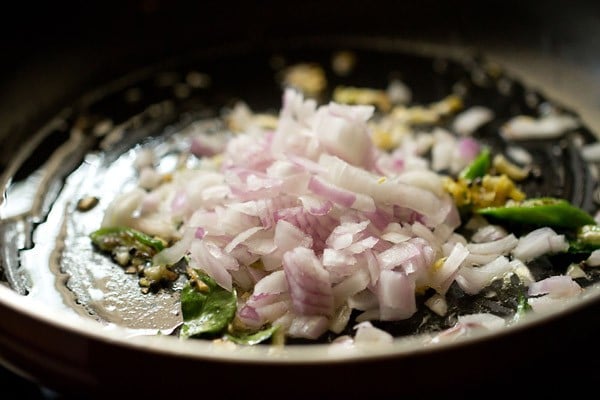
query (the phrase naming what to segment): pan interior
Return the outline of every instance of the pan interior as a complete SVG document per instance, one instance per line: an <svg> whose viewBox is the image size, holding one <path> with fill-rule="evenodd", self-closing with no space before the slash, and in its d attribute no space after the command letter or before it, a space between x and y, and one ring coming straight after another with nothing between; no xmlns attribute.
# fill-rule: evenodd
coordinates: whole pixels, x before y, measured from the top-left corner
<svg viewBox="0 0 600 400"><path fill-rule="evenodd" d="M496 119L478 132L478 138L501 152L508 146L498 135L499 126L515 114L537 116L546 107L563 107L527 87L478 54L406 48L397 43L366 47L344 43L309 49L287 43L285 48L276 44L263 51L251 51L243 46L204 52L148 68L105 86L67 108L33 136L31 144L16 157L5 173L5 197L1 210L2 280L17 292L104 324L116 324L136 334L174 333L180 324L179 295L183 279L154 293L142 294L135 275L124 274L123 269L91 246L89 234L100 226L104 211L113 198L136 184L135 158L143 149L152 148L161 158L160 169L169 170L178 161L190 132L198 129L219 131L222 127L221 114L242 99L253 111L275 113L280 106L282 94L281 72L285 67L302 63L315 63L325 68L327 83L324 99L340 84L384 89L391 78L402 79L412 90L414 103L428 104L455 92L465 95L465 106L483 105L495 110ZM594 134L584 127L563 140L524 142L520 144L533 155L539 177L525 184L524 189L530 196L548 195L565 198L591 213L596 213L594 167L582 160L577 146L595 141ZM339 51L350 51L356 55L356 66L349 75L336 73L332 62ZM397 336L423 331L424 314L419 312L413 319L395 327ZM77 208L77 201L92 197L99 199L98 205L84 212ZM480 301L471 305L455 304L471 311L486 310L486 302ZM593 285L600 277L596 272L581 284ZM549 272L541 265L534 273L541 277ZM441 329L441 322L430 325L427 329Z"/></svg>

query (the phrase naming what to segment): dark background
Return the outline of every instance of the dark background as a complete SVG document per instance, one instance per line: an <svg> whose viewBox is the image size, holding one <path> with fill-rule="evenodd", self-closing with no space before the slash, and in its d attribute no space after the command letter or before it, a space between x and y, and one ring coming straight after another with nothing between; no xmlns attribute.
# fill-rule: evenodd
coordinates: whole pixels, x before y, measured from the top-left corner
<svg viewBox="0 0 600 400"><path fill-rule="evenodd" d="M238 1L126 0L122 1L60 1L44 2L22 1L14 3L0 14L0 94L0 140L24 134L91 89L139 67L223 42L244 40L259 46L265 39L306 35L316 38L331 35L389 36L404 39L463 44L494 44L530 46L583 65L600 65L596 52L590 50L591 41L597 41L600 11L595 1L523 1L507 0L478 1L462 0L438 1L429 0L411 1L372 0L368 1Z"/></svg>

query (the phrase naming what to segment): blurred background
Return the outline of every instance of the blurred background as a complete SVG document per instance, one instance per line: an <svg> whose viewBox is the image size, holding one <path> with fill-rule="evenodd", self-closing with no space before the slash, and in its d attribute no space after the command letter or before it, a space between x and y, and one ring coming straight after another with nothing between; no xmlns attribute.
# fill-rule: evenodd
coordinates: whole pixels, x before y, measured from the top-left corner
<svg viewBox="0 0 600 400"><path fill-rule="evenodd" d="M491 53L511 59L516 70L522 71L539 85L555 86L555 91L572 90L569 101L584 108L584 116L599 108L600 70L599 42L600 14L598 3L590 0L565 1L494 0L485 2L468 0L435 1L429 0L397 2L381 0L359 1L264 1L254 2L127 0L128 1L46 2L20 1L0 15L0 44L3 61L0 65L0 135L5 138L8 132L25 132L88 90L136 68L215 44L243 40L258 46L266 39L307 35L313 38L336 35L384 36L416 41L480 47ZM598 119L595 113L589 120Z"/></svg>

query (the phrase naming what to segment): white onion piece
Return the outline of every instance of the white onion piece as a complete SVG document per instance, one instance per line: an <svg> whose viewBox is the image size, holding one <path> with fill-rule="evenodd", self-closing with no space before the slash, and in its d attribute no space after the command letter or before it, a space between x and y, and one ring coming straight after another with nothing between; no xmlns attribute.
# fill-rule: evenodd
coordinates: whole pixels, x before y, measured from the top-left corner
<svg viewBox="0 0 600 400"><path fill-rule="evenodd" d="M421 188L429 191L440 197L443 196L444 192L443 184L440 175L427 169L416 169L404 172L396 177L396 181Z"/></svg>
<svg viewBox="0 0 600 400"><path fill-rule="evenodd" d="M191 171L187 173L183 172L174 176L174 183L177 188L176 193L171 202L171 212L175 215L187 217L197 210L202 208L214 206L221 203L226 196L230 193L230 188L224 185L225 181L222 174L210 171L200 174L192 174ZM213 191L208 190L213 187Z"/></svg>
<svg viewBox="0 0 600 400"><path fill-rule="evenodd" d="M256 233L263 230L264 228L260 226L256 226L247 229L241 232L235 237L224 247L224 252L231 253L236 246L244 242Z"/></svg>
<svg viewBox="0 0 600 400"><path fill-rule="evenodd" d="M501 329L506 325L506 321L502 318L489 313L474 313L476 314L471 314L459 316L456 325L441 332L432 338L433 343L445 342L455 340L462 337L467 337L474 332L482 330L491 331Z"/></svg>
<svg viewBox="0 0 600 400"><path fill-rule="evenodd" d="M520 146L513 145L509 145L506 149L506 155L511 159L523 166L530 165L533 161L533 156L527 150Z"/></svg>
<svg viewBox="0 0 600 400"><path fill-rule="evenodd" d="M352 267L357 263L357 258L347 252L342 250L338 250L330 248L326 248L323 252L322 257L322 262L326 269L331 270L337 267L337 268Z"/></svg>
<svg viewBox="0 0 600 400"><path fill-rule="evenodd" d="M330 321L328 329L333 332L337 334L341 333L347 325L349 321L351 316L352 310L346 303L337 308L333 316Z"/></svg>
<svg viewBox="0 0 600 400"><path fill-rule="evenodd" d="M363 253L365 250L374 248L379 242L379 239L373 236L370 236L366 238L358 241L350 245L347 249L350 253L357 254Z"/></svg>
<svg viewBox="0 0 600 400"><path fill-rule="evenodd" d="M578 128L581 124L576 118L568 115L555 115L551 114L536 119L532 117L523 115L512 118L504 124L500 131L502 136L509 140L546 139L558 138L563 135L568 131Z"/></svg>
<svg viewBox="0 0 600 400"><path fill-rule="evenodd" d="M406 319L412 316L417 310L415 295L415 282L403 272L385 270L381 272L377 285L377 295L379 302L380 319L384 321L389 321Z"/></svg>
<svg viewBox="0 0 600 400"><path fill-rule="evenodd" d="M222 153L225 149L229 139L227 136L203 132L199 132L193 136L190 145L190 152L198 157L210 157Z"/></svg>
<svg viewBox="0 0 600 400"><path fill-rule="evenodd" d="M482 254L489 254L504 255L509 253L517 245L519 241L513 233L499 239L491 241L479 243L471 243L467 244L467 248L471 253Z"/></svg>
<svg viewBox="0 0 600 400"><path fill-rule="evenodd" d="M582 292L582 288L570 276L562 275L555 275L530 284L528 290L528 296L548 295L553 298L572 297Z"/></svg>
<svg viewBox="0 0 600 400"><path fill-rule="evenodd" d="M250 272L251 267L247 267L244 263L236 270L230 270L229 272L232 276L233 285L237 287L244 292L251 292L258 279L255 278L255 274ZM242 264L242 258L238 258Z"/></svg>
<svg viewBox="0 0 600 400"><path fill-rule="evenodd" d="M355 222L345 222L335 227L329 236L326 241L327 246L333 249L338 250L344 249L350 246L354 242L357 235L364 231L369 224L368 219L367 221Z"/></svg>
<svg viewBox="0 0 600 400"><path fill-rule="evenodd" d="M383 343L388 344L393 342L393 336L386 332L380 329L375 327L369 322L365 321L360 323L355 326L356 332L354 339L354 344L362 344Z"/></svg>
<svg viewBox="0 0 600 400"><path fill-rule="evenodd" d="M448 305L445 297L437 293L436 293L430 297L425 301L425 305L430 309L437 314L441 316L446 316L448 309Z"/></svg>
<svg viewBox="0 0 600 400"><path fill-rule="evenodd" d="M533 275L530 270L525 263L518 259L514 259L510 261L512 271L516 274L526 287L530 285L531 283L535 282Z"/></svg>
<svg viewBox="0 0 600 400"><path fill-rule="evenodd" d="M140 171L139 176L138 185L144 189L149 190L156 188L160 184L162 180L162 175L153 168L151 167L143 167Z"/></svg>
<svg viewBox="0 0 600 400"><path fill-rule="evenodd" d="M381 235L381 239L383 239L394 244L396 244L404 242L410 239L412 237L409 235L398 232L386 232Z"/></svg>
<svg viewBox="0 0 600 400"><path fill-rule="evenodd" d="M508 233L504 227L497 225L489 224L491 225L486 225L479 228L475 231L471 238L471 242L477 243L488 242L500 239L506 236Z"/></svg>
<svg viewBox="0 0 600 400"><path fill-rule="evenodd" d="M362 211L370 212L375 211L375 204L372 198L362 193L357 193L344 189L325 181L317 176L313 176L309 183L309 189L315 194L323 197L341 205L346 207L355 208Z"/></svg>
<svg viewBox="0 0 600 400"><path fill-rule="evenodd" d="M593 267L595 267L600 266L600 248L599 250L595 250L589 255L585 261L586 265Z"/></svg>
<svg viewBox="0 0 600 400"><path fill-rule="evenodd" d="M322 265L320 261L312 250L304 247L298 247L285 253L283 257L283 265L295 311L300 315L320 315L331 316L333 312L333 294L328 272Z"/></svg>
<svg viewBox="0 0 600 400"><path fill-rule="evenodd" d="M377 281L379 278L380 272L381 270L376 257L374 253L369 249L364 251L361 255L363 258L370 276L370 283L372 286L376 285Z"/></svg>
<svg viewBox="0 0 600 400"><path fill-rule="evenodd" d="M376 256L380 267L383 270L389 270L401 265L414 257L420 255L420 250L415 244L408 242L403 242L393 246L386 250L380 253Z"/></svg>
<svg viewBox="0 0 600 400"><path fill-rule="evenodd" d="M374 321L380 319L380 312L378 308L371 308L373 309L368 309L363 312L356 317L356 322Z"/></svg>
<svg viewBox="0 0 600 400"><path fill-rule="evenodd" d="M353 165L360 166L367 166L372 155L373 147L366 122L372 115L375 109L374 106L368 106L362 105L352 106L330 103L328 106L322 107L317 111L313 125L314 131L319 138L323 146L327 149L329 153L337 156Z"/></svg>
<svg viewBox="0 0 600 400"><path fill-rule="evenodd" d="M324 154L319 158L319 163L327 168L326 176L332 183L349 190L371 196L375 201L387 204L392 204L408 208L423 214L429 219L432 225L436 225L444 221L450 210L451 204L444 205L439 197L427 190L403 183L395 183L388 180L382 181L368 171L355 167L334 156Z"/></svg>
<svg viewBox="0 0 600 400"><path fill-rule="evenodd" d="M347 355L349 351L355 350L354 342L354 338L349 335L342 335L335 338L330 344L327 348L327 354L332 355Z"/></svg>
<svg viewBox="0 0 600 400"><path fill-rule="evenodd" d="M436 237L432 231L429 228L417 221L411 225L412 232L416 237L424 239L431 247L436 249L436 251L441 249L442 241Z"/></svg>
<svg viewBox="0 0 600 400"><path fill-rule="evenodd" d="M289 297L283 294L273 294L264 293L256 295L252 295L244 305L238 310L237 315L240 320L249 327L257 329L269 322L274 322L283 316L289 313L291 307Z"/></svg>
<svg viewBox="0 0 600 400"><path fill-rule="evenodd" d="M320 216L328 214L333 208L333 203L329 200L325 200L319 199L315 197L307 195L300 195L298 199L306 211L310 214Z"/></svg>
<svg viewBox="0 0 600 400"><path fill-rule="evenodd" d="M456 138L449 132L440 128L436 128L432 134L434 141L431 150L431 169L435 171L449 170L452 163L453 154L456 147Z"/></svg>
<svg viewBox="0 0 600 400"><path fill-rule="evenodd" d="M179 235L176 230L172 220L169 215L158 212L149 215L145 215L138 217L134 217L129 220L128 226L139 231L141 231L151 236L155 236L167 239L179 239Z"/></svg>
<svg viewBox="0 0 600 400"><path fill-rule="evenodd" d="M204 236L220 236L224 234L222 227L219 223L217 213L213 211L207 211L203 209L200 209L195 212L191 216L188 221L188 226L193 227L197 229L201 229L203 234L201 238Z"/></svg>
<svg viewBox="0 0 600 400"><path fill-rule="evenodd" d="M300 167L313 174L321 174L325 172L325 169L319 164L311 159L294 154L286 154L287 159L291 162Z"/></svg>
<svg viewBox="0 0 600 400"><path fill-rule="evenodd" d="M544 313L555 313L568 307L577 297L563 297L557 298L547 295L543 295L543 296L528 298L527 302L531 307L534 312L539 314Z"/></svg>
<svg viewBox="0 0 600 400"><path fill-rule="evenodd" d="M459 286L467 293L472 295L478 293L490 284L496 279L501 278L507 273L512 270L512 266L509 262L508 258L504 256L498 256L495 260L480 267L462 266L455 279Z"/></svg>
<svg viewBox="0 0 600 400"><path fill-rule="evenodd" d="M326 317L319 315L314 315L310 316L306 315L301 315L294 318L287 332L289 336L293 337L311 339L317 339L328 330L329 322Z"/></svg>
<svg viewBox="0 0 600 400"><path fill-rule="evenodd" d="M229 254L235 258L238 262L240 268L245 268L259 261L260 259L260 255L250 252L246 246L237 246L233 248ZM239 278L243 279L242 275L246 274L246 271L239 272L239 268L235 270L229 270L233 273L233 271L237 271L235 275Z"/></svg>
<svg viewBox="0 0 600 400"><path fill-rule="evenodd" d="M218 285L229 291L232 291L232 278L227 269L237 269L239 266L238 261L233 257L223 252L222 249L213 243L202 240L193 240L190 247L190 267L202 270L208 275L215 280Z"/></svg>
<svg viewBox="0 0 600 400"><path fill-rule="evenodd" d="M263 256L274 253L276 251L277 247L274 242L274 234L273 230L259 230L249 238L244 241L244 244L249 251L256 255Z"/></svg>
<svg viewBox="0 0 600 400"><path fill-rule="evenodd" d="M288 286L284 270L279 270L271 273L267 275L255 284L253 293L254 295L258 294L267 293L274 294L286 292L288 291Z"/></svg>
<svg viewBox="0 0 600 400"><path fill-rule="evenodd" d="M156 162L156 156L153 150L149 148L142 148L138 153L135 159L133 164L136 170L139 171L146 167L153 167Z"/></svg>
<svg viewBox="0 0 600 400"><path fill-rule="evenodd" d="M140 212L142 216L146 215L160 211L160 208L165 195L168 193L163 189L167 187L166 185L156 190L153 190L147 193L144 197L140 208Z"/></svg>
<svg viewBox="0 0 600 400"><path fill-rule="evenodd" d="M111 202L105 211L103 219L100 226L104 228L108 227L131 226L133 218L133 214L138 208L142 202L146 194L145 190L138 188L134 188L133 190L119 195Z"/></svg>
<svg viewBox="0 0 600 400"><path fill-rule="evenodd" d="M476 266L480 266L488 263L491 262L497 258L497 254L492 253L488 254L478 254L470 253L465 260L464 264L462 265Z"/></svg>
<svg viewBox="0 0 600 400"><path fill-rule="evenodd" d="M397 79L390 80L390 82L386 90L387 95L392 103L397 104L404 105L409 103L412 99L412 92L410 88L402 81Z"/></svg>
<svg viewBox="0 0 600 400"><path fill-rule="evenodd" d="M493 119L495 115L493 111L486 107L480 106L473 106L457 114L452 124L452 129L458 134L466 136L473 134L478 129Z"/></svg>
<svg viewBox="0 0 600 400"><path fill-rule="evenodd" d="M567 269L566 273L565 274L573 279L582 278L587 278L587 275L580 265L575 263L571 263Z"/></svg>
<svg viewBox="0 0 600 400"><path fill-rule="evenodd" d="M432 276L430 286L436 290L440 294L444 296L454 279L459 269L469 254L468 250L462 243L456 243L453 247L451 252L449 255L444 261L440 267L432 271Z"/></svg>
<svg viewBox="0 0 600 400"><path fill-rule="evenodd" d="M218 222L224 234L231 236L235 236L249 229L257 227L259 224L258 218L241 213L229 207L216 207L215 211L217 215Z"/></svg>
<svg viewBox="0 0 600 400"><path fill-rule="evenodd" d="M188 254L191 243L195 236L195 229L187 228L184 232L182 238L169 247L165 248L153 256L152 261L152 265L173 265L180 261L186 254Z"/></svg>
<svg viewBox="0 0 600 400"><path fill-rule="evenodd" d="M334 305L336 308L345 303L349 297L367 288L367 286L370 282L370 277L368 271L361 269L333 287Z"/></svg>
<svg viewBox="0 0 600 400"><path fill-rule="evenodd" d="M353 309L364 311L378 307L379 302L375 293L368 289L359 292L348 298L348 305Z"/></svg>
<svg viewBox="0 0 600 400"><path fill-rule="evenodd" d="M274 244L277 248L272 253L264 255L262 259L265 270L271 271L281 267L284 253L298 246L308 248L312 247L313 239L294 225L284 220L278 220L275 227L274 238Z"/></svg>
<svg viewBox="0 0 600 400"><path fill-rule="evenodd" d="M525 262L527 262L535 258L545 254L560 252L568 249L569 245L564 235L559 235L551 227L543 227L534 230L524 236L520 237L517 246L513 249L512 254L515 257Z"/></svg>
<svg viewBox="0 0 600 400"><path fill-rule="evenodd" d="M506 322L503 318L490 313L477 313L473 314L462 315L458 317L458 324L461 324L470 328L483 328L489 330L495 330L501 328L505 326Z"/></svg>

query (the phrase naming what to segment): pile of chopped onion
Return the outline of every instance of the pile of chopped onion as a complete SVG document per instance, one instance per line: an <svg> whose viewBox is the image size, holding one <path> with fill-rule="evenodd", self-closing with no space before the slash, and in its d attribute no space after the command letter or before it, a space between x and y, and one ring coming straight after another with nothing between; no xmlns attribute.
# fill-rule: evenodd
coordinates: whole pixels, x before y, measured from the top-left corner
<svg viewBox="0 0 600 400"><path fill-rule="evenodd" d="M279 325L287 337L317 339L328 331L341 334L348 326L352 312L357 313L354 341L358 342L389 341L393 338L370 322L410 319L417 311L416 295L434 288L434 293L424 303L440 316L446 313L445 295L455 281L466 294L477 294L494 280L515 273L528 285L533 308L546 308L554 300L575 295L582 290L570 276L557 276L535 283L526 264L539 255L565 250L566 238L546 227L519 238L497 226L483 224L470 239L455 232L463 221L450 195L445 192L440 171L459 171L477 156L480 146L468 135L491 118L489 110L478 108L456 120L457 133L439 127L430 132L406 133L392 150L386 151L374 145L374 136L387 120L374 120L374 105L319 104L291 88L284 91L283 104L275 124L267 124L243 106L229 116L243 134L221 135L198 133L191 142L190 151L204 158L199 167L175 169L166 180L152 166L148 153L140 164L140 187L115 199L106 211L103 226L129 226L174 243L154 257L155 265L171 265L186 257L191 267L205 272L227 291L235 287L238 292L237 322L255 330L266 325ZM487 313L461 317L457 326L439 335L438 339L450 338L475 327L490 329L505 325L505 320ZM571 121L519 121L506 125L506 135L531 135L551 129L558 130Z"/></svg>

